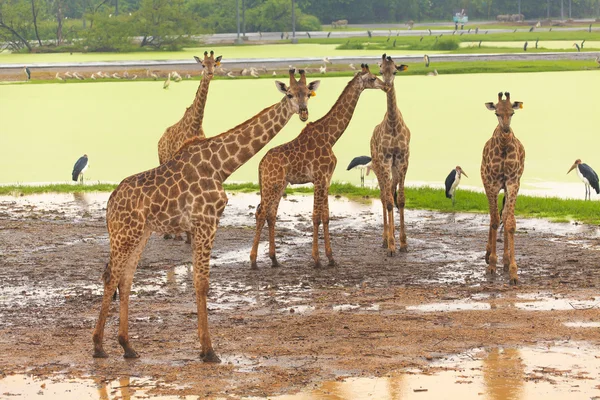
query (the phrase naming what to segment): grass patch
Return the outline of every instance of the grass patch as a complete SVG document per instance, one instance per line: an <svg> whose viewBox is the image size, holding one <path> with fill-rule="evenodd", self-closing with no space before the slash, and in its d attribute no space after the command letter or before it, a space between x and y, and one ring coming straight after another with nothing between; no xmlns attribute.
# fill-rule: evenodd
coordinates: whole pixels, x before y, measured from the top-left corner
<svg viewBox="0 0 600 400"><path fill-rule="evenodd" d="M516 216L535 218L546 218L556 222L568 222L572 220L595 225L600 225L600 202L519 195L517 201L515 212ZM488 213L488 204L485 194L466 190L459 190L456 194L456 204L453 208L451 201L445 198L444 190L427 187L411 188L405 188L406 208L446 212L463 212ZM88 185L56 184L40 186L15 185L11 186L0 186L0 195L11 195L16 196L45 193L104 192L109 192L116 188L117 184L103 184L99 183ZM361 201L379 198L379 189L363 188L349 184L333 182L330 188L330 195L347 197L353 200ZM250 183L224 184L225 190L232 192L252 193L260 190L258 184ZM313 188L305 186L287 187L286 194L313 194Z"/></svg>

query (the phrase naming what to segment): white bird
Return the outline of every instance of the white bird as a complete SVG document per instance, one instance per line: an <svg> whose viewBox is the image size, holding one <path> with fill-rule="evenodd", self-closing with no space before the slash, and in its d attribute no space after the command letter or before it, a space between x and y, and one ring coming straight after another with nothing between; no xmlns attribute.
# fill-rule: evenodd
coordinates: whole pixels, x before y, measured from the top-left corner
<svg viewBox="0 0 600 400"><path fill-rule="evenodd" d="M117 74L119 73L114 73L113 72L112 77L116 79L121 79L121 77Z"/></svg>
<svg viewBox="0 0 600 400"><path fill-rule="evenodd" d="M600 56L597 56L595 60L598 65L599 69L600 67Z"/></svg>
<svg viewBox="0 0 600 400"><path fill-rule="evenodd" d="M131 79L134 80L136 80L138 76L135 74L134 74Z"/></svg>
<svg viewBox="0 0 600 400"><path fill-rule="evenodd" d="M274 71L273 70L272 76L277 76L277 73Z"/></svg>
<svg viewBox="0 0 600 400"><path fill-rule="evenodd" d="M164 83L163 85L163 89L168 89L169 85L170 85L171 75L169 72L167 79Z"/></svg>
<svg viewBox="0 0 600 400"><path fill-rule="evenodd" d="M80 80L84 80L85 78L81 75L76 72L75 71L73 75L76 79Z"/></svg>
<svg viewBox="0 0 600 400"><path fill-rule="evenodd" d="M435 68L433 72L429 72L428 71L427 76L437 76L438 74L437 70Z"/></svg>
<svg viewBox="0 0 600 400"><path fill-rule="evenodd" d="M65 80L60 76L58 72L57 72L55 76L56 79L60 81L61 81Z"/></svg>
<svg viewBox="0 0 600 400"><path fill-rule="evenodd" d="M174 79L178 79L177 78L181 79L181 76L175 71L174 70L171 74Z"/></svg>
<svg viewBox="0 0 600 400"><path fill-rule="evenodd" d="M73 78L72 74L68 71L66 72L65 73L65 77L68 78Z"/></svg>
<svg viewBox="0 0 600 400"><path fill-rule="evenodd" d="M151 77L155 80L159 79L158 78L158 75L153 72L150 73L150 77Z"/></svg>
<svg viewBox="0 0 600 400"><path fill-rule="evenodd" d="M446 197L452 200L453 207L455 204L455 191L459 183L460 183L461 175L468 177L466 173L462 169L460 166L458 166L450 172L445 181L445 189Z"/></svg>
<svg viewBox="0 0 600 400"><path fill-rule="evenodd" d="M259 78L259 75L256 70L252 69L251 70L250 72L251 76L252 76L256 78Z"/></svg>
<svg viewBox="0 0 600 400"><path fill-rule="evenodd" d="M177 76L172 79L176 82L180 82L182 80L181 76Z"/></svg>
<svg viewBox="0 0 600 400"><path fill-rule="evenodd" d="M104 76L102 72L103 71L99 71L96 73L99 78L103 78Z"/></svg>
<svg viewBox="0 0 600 400"><path fill-rule="evenodd" d="M356 69L353 63L350 63L349 66L352 70L356 70Z"/></svg>
<svg viewBox="0 0 600 400"><path fill-rule="evenodd" d="M93 72L90 78L93 80L96 80L96 74L94 73Z"/></svg>
<svg viewBox="0 0 600 400"><path fill-rule="evenodd" d="M124 79L125 78L129 78L128 70L127 72L126 70L123 74Z"/></svg>
<svg viewBox="0 0 600 400"><path fill-rule="evenodd" d="M244 76L250 75L249 74L249 70L245 68L241 71L241 75Z"/></svg>
<svg viewBox="0 0 600 400"><path fill-rule="evenodd" d="M231 78L235 78L235 76L230 70L227 74L228 77Z"/></svg>
<svg viewBox="0 0 600 400"><path fill-rule="evenodd" d="M329 59L328 57L324 57L322 60L326 63L332 64L330 63L332 63Z"/></svg>
<svg viewBox="0 0 600 400"><path fill-rule="evenodd" d="M320 65L319 70L321 74L325 74L327 71L327 69L325 65L322 66L321 67Z"/></svg>
<svg viewBox="0 0 600 400"><path fill-rule="evenodd" d="M191 79L192 78L190 74L187 74L186 77L186 79ZM203 70L202 72L204 72Z"/></svg>

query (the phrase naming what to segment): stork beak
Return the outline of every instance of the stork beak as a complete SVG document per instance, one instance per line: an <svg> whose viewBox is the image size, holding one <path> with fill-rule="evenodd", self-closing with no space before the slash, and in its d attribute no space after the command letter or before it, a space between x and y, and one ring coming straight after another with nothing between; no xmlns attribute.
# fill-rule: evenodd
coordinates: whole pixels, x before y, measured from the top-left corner
<svg viewBox="0 0 600 400"><path fill-rule="evenodd" d="M462 174L466 177L468 178L468 175L463 171L465 170L462 170Z"/></svg>
<svg viewBox="0 0 600 400"><path fill-rule="evenodd" d="M576 163L572 165L572 166L567 173L567 174L571 172L571 171L577 167L577 164Z"/></svg>

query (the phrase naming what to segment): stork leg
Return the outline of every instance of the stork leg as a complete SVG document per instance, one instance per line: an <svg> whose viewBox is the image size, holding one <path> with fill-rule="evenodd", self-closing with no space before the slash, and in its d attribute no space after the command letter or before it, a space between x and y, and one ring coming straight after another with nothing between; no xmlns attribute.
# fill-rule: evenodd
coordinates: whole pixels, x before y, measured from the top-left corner
<svg viewBox="0 0 600 400"><path fill-rule="evenodd" d="M364 173L364 169L362 169L360 170L361 176L361 187L364 187L364 180L365 176Z"/></svg>
<svg viewBox="0 0 600 400"><path fill-rule="evenodd" d="M453 192L452 195L452 204L454 208L455 205L455 192Z"/></svg>

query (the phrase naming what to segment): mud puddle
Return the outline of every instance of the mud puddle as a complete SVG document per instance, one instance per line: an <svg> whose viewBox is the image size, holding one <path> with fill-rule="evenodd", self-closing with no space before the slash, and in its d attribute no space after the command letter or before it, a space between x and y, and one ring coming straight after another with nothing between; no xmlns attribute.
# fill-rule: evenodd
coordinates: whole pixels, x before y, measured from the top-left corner
<svg viewBox="0 0 600 400"><path fill-rule="evenodd" d="M593 399L600 395L600 348L584 343L565 343L556 345L516 348L506 348L476 349L434 362L425 368L411 369L377 378L354 378L325 382L321 384L315 389L303 391L295 395L287 395L268 397L272 400L333 400L350 399L354 400L367 399L438 399L519 400L543 398L549 400L561 400L567 398ZM251 397L252 400L263 399L258 397Z"/></svg>

